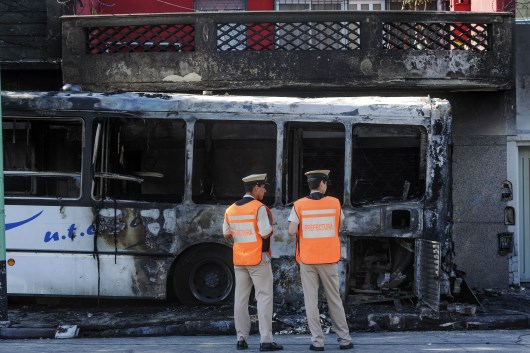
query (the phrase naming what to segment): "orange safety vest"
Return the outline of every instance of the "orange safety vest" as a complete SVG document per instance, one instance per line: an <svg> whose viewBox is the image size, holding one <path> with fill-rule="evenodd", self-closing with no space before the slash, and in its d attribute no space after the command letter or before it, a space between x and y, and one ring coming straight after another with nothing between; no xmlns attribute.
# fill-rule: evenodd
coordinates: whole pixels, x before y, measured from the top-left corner
<svg viewBox="0 0 530 353"><path fill-rule="evenodd" d="M340 223L340 216L341 208L339 200L333 197L326 196L319 200L314 200L306 197L298 200L294 203L294 207L299 219L298 238L298 244L296 250L296 262L307 264L324 264L335 263L339 261L341 253L340 241L338 231Z"/></svg>
<svg viewBox="0 0 530 353"><path fill-rule="evenodd" d="M240 206L235 204L231 205L226 211L225 216L226 221L229 226L233 240L233 264L239 266L254 266L260 264L262 257L262 246L263 240L259 232L257 221L257 216L259 208L265 205L258 200L254 200ZM270 247L268 253L271 255Z"/></svg>

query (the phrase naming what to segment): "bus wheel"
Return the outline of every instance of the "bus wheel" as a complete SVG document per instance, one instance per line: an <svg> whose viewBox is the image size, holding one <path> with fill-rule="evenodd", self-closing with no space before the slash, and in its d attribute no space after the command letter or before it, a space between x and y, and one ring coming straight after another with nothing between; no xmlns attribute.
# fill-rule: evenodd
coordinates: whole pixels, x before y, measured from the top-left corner
<svg viewBox="0 0 530 353"><path fill-rule="evenodd" d="M233 296L234 284L234 278L231 249L223 246L205 246L201 247L197 247L185 253L175 266L173 278L173 287L176 295L180 302L184 304L217 304L225 301Z"/></svg>

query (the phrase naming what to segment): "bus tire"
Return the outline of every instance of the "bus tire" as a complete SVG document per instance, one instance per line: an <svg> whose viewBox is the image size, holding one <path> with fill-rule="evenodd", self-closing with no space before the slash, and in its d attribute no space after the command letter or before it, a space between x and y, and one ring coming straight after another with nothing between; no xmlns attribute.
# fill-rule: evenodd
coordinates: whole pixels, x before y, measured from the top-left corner
<svg viewBox="0 0 530 353"><path fill-rule="evenodd" d="M176 295L180 302L184 304L219 304L227 301L233 298L235 283L232 258L232 252L230 248L222 245L209 245L195 247L184 253L174 268L173 277L173 288Z"/></svg>

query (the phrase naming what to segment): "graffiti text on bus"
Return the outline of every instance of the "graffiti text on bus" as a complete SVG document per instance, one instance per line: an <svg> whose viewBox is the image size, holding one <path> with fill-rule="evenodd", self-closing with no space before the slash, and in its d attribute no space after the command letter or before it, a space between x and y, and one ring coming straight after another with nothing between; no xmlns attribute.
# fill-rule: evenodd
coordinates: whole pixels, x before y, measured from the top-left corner
<svg viewBox="0 0 530 353"><path fill-rule="evenodd" d="M88 236L94 235L95 231L95 225L89 225L85 232L76 233L77 228L78 228L75 224L71 224L69 228L66 230L66 234L61 235L57 232L47 231L44 236L44 242L57 241L63 240L65 239L69 239L73 240L77 235L81 236L90 235Z"/></svg>

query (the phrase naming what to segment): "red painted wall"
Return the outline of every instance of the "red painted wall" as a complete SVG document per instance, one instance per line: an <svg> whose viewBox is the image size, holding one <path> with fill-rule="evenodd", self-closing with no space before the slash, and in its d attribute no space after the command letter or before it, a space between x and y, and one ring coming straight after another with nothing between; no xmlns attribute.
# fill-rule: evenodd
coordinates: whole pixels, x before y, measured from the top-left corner
<svg viewBox="0 0 530 353"><path fill-rule="evenodd" d="M274 50L274 25L270 23L256 23L252 26L249 26L247 44L250 50ZM270 11L274 10L274 0L247 0L247 11L264 11L268 10Z"/></svg>
<svg viewBox="0 0 530 353"><path fill-rule="evenodd" d="M247 3L247 10L250 11L257 11L274 10L274 0L248 0Z"/></svg>

